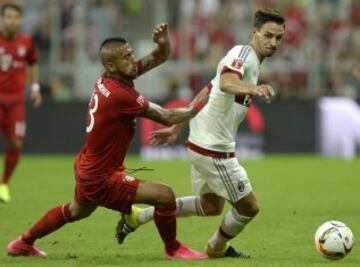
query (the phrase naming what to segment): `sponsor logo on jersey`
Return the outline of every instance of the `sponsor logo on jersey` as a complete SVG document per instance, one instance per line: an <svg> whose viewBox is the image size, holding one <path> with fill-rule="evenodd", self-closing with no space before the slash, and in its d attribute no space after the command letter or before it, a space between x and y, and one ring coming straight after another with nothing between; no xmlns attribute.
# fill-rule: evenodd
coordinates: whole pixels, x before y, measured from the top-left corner
<svg viewBox="0 0 360 267"><path fill-rule="evenodd" d="M244 63L245 62L241 59L237 58L236 59L235 58L231 64L232 67L236 69L239 69L240 70Z"/></svg>
<svg viewBox="0 0 360 267"><path fill-rule="evenodd" d="M18 48L18 52L17 50L18 56L23 57L25 56L26 52L26 47L22 45L21 44Z"/></svg>
<svg viewBox="0 0 360 267"><path fill-rule="evenodd" d="M136 98L136 102L141 106L144 106L145 104L145 98L141 95L139 95L137 99Z"/></svg>

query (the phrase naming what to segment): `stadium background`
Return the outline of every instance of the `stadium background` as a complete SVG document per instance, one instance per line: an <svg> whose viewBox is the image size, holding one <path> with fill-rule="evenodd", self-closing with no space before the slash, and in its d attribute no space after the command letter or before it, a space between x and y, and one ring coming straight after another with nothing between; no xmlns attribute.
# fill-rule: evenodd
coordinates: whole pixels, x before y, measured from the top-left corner
<svg viewBox="0 0 360 267"><path fill-rule="evenodd" d="M135 81L137 88L147 97L156 102L163 104L176 100L188 100L207 83L215 73L217 63L230 47L238 43L245 43L249 41L253 12L260 7L268 6L278 8L285 16L287 21L285 38L280 51L271 59L263 63L259 82L270 83L277 91L277 98L272 105L257 104L263 115L255 116L255 122L242 125L238 142L247 146L238 148L242 155L256 157L263 152L247 148L255 146L266 152L302 152L313 153L319 151L318 100L325 96L344 96L349 99L360 100L360 70L358 66L360 55L360 2L350 0L293 1L259 0L208 0L174 1L160 0L155 1L135 0L28 0L19 2L25 9L23 30L32 35L38 48L41 73L41 85L46 103L38 110L28 109L28 128L24 151L28 153L75 153L83 142L86 105L92 90L93 85L102 69L98 59L98 47L102 40L109 36L119 35L128 39L135 49L136 55L143 56L153 48L151 33L154 26L163 21L169 22L172 42L171 60L156 70ZM148 158L184 154L178 150L167 152L140 149L147 144L139 131L131 149L134 154L140 152Z"/></svg>

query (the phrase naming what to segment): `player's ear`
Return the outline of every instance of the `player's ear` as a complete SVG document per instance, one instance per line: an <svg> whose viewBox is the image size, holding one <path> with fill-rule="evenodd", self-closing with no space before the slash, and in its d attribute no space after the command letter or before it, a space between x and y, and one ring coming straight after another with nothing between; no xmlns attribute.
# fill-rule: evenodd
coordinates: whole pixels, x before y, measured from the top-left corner
<svg viewBox="0 0 360 267"><path fill-rule="evenodd" d="M252 30L252 34L253 38L255 35L258 31L259 30L255 27L253 27Z"/></svg>
<svg viewBox="0 0 360 267"><path fill-rule="evenodd" d="M110 72L116 72L116 67L114 63L112 62L106 62L105 65L106 69Z"/></svg>

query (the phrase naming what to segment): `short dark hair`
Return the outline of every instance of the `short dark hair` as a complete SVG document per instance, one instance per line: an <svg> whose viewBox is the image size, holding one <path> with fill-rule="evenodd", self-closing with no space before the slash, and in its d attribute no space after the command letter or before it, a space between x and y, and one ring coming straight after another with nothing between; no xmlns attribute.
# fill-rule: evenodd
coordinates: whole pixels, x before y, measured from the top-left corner
<svg viewBox="0 0 360 267"><path fill-rule="evenodd" d="M127 42L127 40L121 37L111 37L106 39L101 43L100 48L101 49L106 45L110 43L114 43L115 42L123 44L126 44Z"/></svg>
<svg viewBox="0 0 360 267"><path fill-rule="evenodd" d="M280 13L280 12L274 9L260 9L262 10L258 10L255 14L254 22L253 26L258 29L260 29L265 23L270 22L274 22L278 24L285 24L285 20L283 16Z"/></svg>
<svg viewBox="0 0 360 267"><path fill-rule="evenodd" d="M1 6L1 16L4 16L6 10L8 9L12 9L16 11L21 15L23 14L22 8L18 5L13 3L8 3Z"/></svg>

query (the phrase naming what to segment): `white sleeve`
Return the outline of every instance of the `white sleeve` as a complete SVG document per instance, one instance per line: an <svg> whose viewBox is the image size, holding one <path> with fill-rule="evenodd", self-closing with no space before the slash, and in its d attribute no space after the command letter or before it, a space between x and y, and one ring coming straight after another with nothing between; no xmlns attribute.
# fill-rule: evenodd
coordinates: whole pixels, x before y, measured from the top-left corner
<svg viewBox="0 0 360 267"><path fill-rule="evenodd" d="M224 65L221 71L221 75L222 74L226 72L231 72L236 74L240 77L244 77L245 70L248 66L249 65L247 61L249 52L251 48L248 46L244 46L240 47L236 47L230 50L224 59Z"/></svg>

